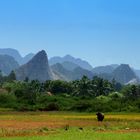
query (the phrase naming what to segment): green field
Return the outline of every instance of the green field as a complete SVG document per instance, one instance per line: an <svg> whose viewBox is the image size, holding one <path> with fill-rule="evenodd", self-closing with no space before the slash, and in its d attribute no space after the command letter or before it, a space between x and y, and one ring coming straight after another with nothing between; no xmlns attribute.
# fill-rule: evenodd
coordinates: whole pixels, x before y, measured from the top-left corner
<svg viewBox="0 0 140 140"><path fill-rule="evenodd" d="M139 140L140 138L140 134L138 133L119 133L121 134L117 133L100 133L89 131L80 132L76 131L71 131L67 132L62 132L59 134L47 136L26 137L22 137L6 138L1 138L1 140Z"/></svg>
<svg viewBox="0 0 140 140"><path fill-rule="evenodd" d="M4 111L0 111L0 140L134 140L139 140L140 138L140 115L138 112L137 114L133 113L109 113L105 114L105 119L102 123L97 121L96 118L95 113L86 113L64 112L24 112Z"/></svg>

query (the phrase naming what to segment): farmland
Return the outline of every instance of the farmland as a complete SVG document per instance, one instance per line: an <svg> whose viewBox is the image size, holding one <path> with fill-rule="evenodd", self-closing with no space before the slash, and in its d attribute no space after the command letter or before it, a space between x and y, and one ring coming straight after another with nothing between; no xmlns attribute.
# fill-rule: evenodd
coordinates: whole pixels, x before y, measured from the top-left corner
<svg viewBox="0 0 140 140"><path fill-rule="evenodd" d="M39 140L43 140L47 138L47 140L51 140L68 139L68 140L79 139L84 140L89 139L87 140L93 139L93 137L98 140L103 139L101 138L108 139L122 139L126 140L133 139L140 139L140 114L138 113L106 113L104 122L98 122L96 118L95 113L86 113L64 112L25 112L5 111L1 111L0 114L0 139L3 140L9 139L14 140L20 140L28 139Z"/></svg>

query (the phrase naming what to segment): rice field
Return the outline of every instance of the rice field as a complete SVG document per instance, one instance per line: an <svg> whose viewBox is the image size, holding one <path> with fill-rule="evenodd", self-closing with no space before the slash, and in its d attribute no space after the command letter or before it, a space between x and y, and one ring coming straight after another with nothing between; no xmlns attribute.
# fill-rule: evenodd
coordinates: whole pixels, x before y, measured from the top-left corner
<svg viewBox="0 0 140 140"><path fill-rule="evenodd" d="M105 114L105 119L102 123L97 121L95 113L86 113L64 112L24 112L4 111L0 111L0 140L25 140L23 139L29 140L27 139L34 140L64 140L62 139L71 140L102 140L100 139L108 140L112 140L110 139L116 140L120 139L121 140L130 140L134 139L136 140L140 139L140 114L138 113L109 113Z"/></svg>

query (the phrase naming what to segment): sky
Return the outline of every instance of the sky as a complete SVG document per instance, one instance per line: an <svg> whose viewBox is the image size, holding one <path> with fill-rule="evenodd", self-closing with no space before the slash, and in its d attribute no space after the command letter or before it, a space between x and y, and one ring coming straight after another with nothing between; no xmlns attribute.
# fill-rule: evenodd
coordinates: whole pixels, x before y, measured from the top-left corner
<svg viewBox="0 0 140 140"><path fill-rule="evenodd" d="M49 57L58 56L63 56L69 54L75 57L83 59L88 61L93 67L101 65L115 64L119 64L124 63L129 64L133 67L140 69L140 2L139 0L0 0L0 48L14 48L18 50L23 56L31 52L36 53L41 50L46 50Z"/></svg>

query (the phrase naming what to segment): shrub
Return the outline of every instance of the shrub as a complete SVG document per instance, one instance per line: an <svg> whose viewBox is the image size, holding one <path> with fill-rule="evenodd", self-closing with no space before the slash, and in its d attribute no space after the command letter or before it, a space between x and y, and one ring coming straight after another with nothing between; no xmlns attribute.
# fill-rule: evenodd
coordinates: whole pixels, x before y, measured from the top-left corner
<svg viewBox="0 0 140 140"><path fill-rule="evenodd" d="M60 109L58 104L56 103L50 103L45 106L41 106L39 109L38 107L38 110L43 111L59 111Z"/></svg>
<svg viewBox="0 0 140 140"><path fill-rule="evenodd" d="M16 106L17 100L16 102L16 98L13 94L5 93L1 93L0 96L0 107L12 108L12 107Z"/></svg>
<svg viewBox="0 0 140 140"><path fill-rule="evenodd" d="M90 102L84 101L79 101L79 102L73 105L71 109L74 110L82 112L84 111L88 111L92 108L92 104Z"/></svg>

